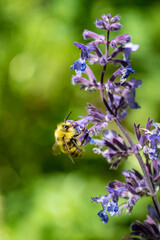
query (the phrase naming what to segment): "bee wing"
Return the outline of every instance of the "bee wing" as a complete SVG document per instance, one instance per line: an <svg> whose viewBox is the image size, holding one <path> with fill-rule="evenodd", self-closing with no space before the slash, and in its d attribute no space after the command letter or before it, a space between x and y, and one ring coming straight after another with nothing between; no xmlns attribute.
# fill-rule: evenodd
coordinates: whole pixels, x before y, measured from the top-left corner
<svg viewBox="0 0 160 240"><path fill-rule="evenodd" d="M74 165L74 161L70 153L68 145L65 137L64 136L64 140L66 147L66 148L68 155Z"/></svg>
<svg viewBox="0 0 160 240"><path fill-rule="evenodd" d="M59 147L56 142L55 142L52 147L52 151L53 155L59 155L61 152Z"/></svg>

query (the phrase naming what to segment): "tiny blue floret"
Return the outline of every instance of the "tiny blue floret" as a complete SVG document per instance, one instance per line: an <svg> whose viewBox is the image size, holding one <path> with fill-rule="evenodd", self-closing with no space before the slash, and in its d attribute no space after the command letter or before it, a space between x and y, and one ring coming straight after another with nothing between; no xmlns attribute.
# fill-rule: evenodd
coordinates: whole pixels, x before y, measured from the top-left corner
<svg viewBox="0 0 160 240"><path fill-rule="evenodd" d="M97 213L99 217L100 217L102 222L105 223L107 223L109 219L107 214L105 210L103 210Z"/></svg>
<svg viewBox="0 0 160 240"><path fill-rule="evenodd" d="M119 208L117 202L110 201L107 207L107 210L111 216L113 216L117 213Z"/></svg>
<svg viewBox="0 0 160 240"><path fill-rule="evenodd" d="M86 67L86 65L85 60L79 59L78 60L74 62L74 63L70 68L72 71L74 69L79 77L80 75L81 77L81 73L85 71Z"/></svg>

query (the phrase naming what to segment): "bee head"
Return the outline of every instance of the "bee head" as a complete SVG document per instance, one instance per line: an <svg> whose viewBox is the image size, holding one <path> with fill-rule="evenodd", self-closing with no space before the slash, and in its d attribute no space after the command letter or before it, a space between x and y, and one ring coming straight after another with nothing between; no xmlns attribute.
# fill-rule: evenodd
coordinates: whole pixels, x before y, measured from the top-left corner
<svg viewBox="0 0 160 240"><path fill-rule="evenodd" d="M62 123L62 128L65 130L69 130L67 129L71 126L69 124L68 126L65 122L63 125Z"/></svg>

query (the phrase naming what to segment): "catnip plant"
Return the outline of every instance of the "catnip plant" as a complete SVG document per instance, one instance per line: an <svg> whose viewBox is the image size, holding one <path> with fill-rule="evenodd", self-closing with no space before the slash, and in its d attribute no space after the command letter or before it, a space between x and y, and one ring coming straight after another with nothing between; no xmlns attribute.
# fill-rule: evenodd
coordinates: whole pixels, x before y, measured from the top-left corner
<svg viewBox="0 0 160 240"><path fill-rule="evenodd" d="M111 38L112 32L120 30L122 26L119 22L121 17L117 15L111 18L111 14L103 14L101 19L96 19L95 24L97 28L102 29L104 34L100 35L94 32L84 29L83 36L85 40L91 40L86 45L81 43L74 42L74 45L81 51L80 58L73 63L70 70L75 70L75 75L72 76L72 84L75 85L79 84L82 90L90 92L99 91L102 102L106 109L103 113L95 106L89 103L86 108L88 113L76 121L71 121L77 133L83 132L83 134L79 134L79 138L83 145L90 143L92 144L94 153L100 155L110 163L112 169L116 169L122 160L127 160L129 156L134 155L141 167L142 173L135 169L122 171L125 181L123 182L117 180L110 182L106 188L106 195L99 197L92 197L92 201L102 204L102 210L97 213L103 223L109 222L109 216L120 215L123 209L130 214L133 208L141 197L150 197L153 201L153 206L148 206L148 210L149 214L144 222L137 221L131 225L131 233L124 239L160 239L160 208L157 196L160 180L160 161L158 149L158 145L160 142L160 123L155 122L149 118L146 122L146 126L134 123L134 130L138 143L133 142L129 134L120 121L127 116L127 112L128 108L135 109L141 108L135 100L135 95L136 89L142 85L142 81L132 78L132 74L136 71L132 69L131 58L131 53L138 50L139 45L131 43L131 36L128 34L119 35L113 39ZM102 68L99 79L96 78L90 66L98 63ZM106 80L106 73L109 64L114 64L118 69ZM121 135L114 130L107 130L107 127L113 120L121 131ZM100 45L105 45L105 53L100 49ZM119 204L119 199L123 199L123 203Z"/></svg>

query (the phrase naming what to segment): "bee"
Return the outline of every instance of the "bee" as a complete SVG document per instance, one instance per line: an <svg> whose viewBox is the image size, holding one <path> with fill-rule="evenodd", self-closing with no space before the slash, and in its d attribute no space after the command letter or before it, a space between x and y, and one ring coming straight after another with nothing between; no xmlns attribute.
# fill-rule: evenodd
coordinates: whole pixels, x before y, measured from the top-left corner
<svg viewBox="0 0 160 240"><path fill-rule="evenodd" d="M85 140L85 136L84 138L81 142L80 137L84 132L84 129L82 129L78 134L74 126L74 121L71 122L67 121L67 119L71 113L70 112L63 123L58 124L57 129L56 129L54 134L55 136L55 143L52 147L53 154L56 155L60 152L57 150L59 150L65 154L67 154L73 163L75 163L74 162L73 158L78 157L79 157L83 154L83 150L81 147L83 144Z"/></svg>

